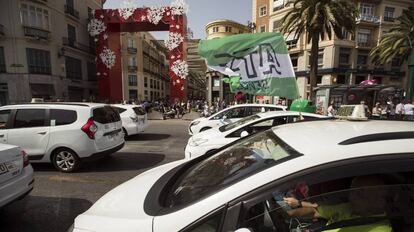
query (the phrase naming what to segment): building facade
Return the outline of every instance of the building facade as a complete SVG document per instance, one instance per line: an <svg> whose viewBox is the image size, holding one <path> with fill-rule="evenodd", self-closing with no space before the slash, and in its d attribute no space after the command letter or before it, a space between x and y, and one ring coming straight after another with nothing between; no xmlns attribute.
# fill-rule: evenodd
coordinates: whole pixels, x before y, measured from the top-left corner
<svg viewBox="0 0 414 232"><path fill-rule="evenodd" d="M137 102L148 101L155 101L163 99L169 99L170 89L169 66L167 56L168 52L162 41L158 41L148 32L138 32L136 33L121 33L122 54L123 96L124 100Z"/></svg>
<svg viewBox="0 0 414 232"><path fill-rule="evenodd" d="M46 100L60 100L71 101L94 100L97 94L95 55L95 47L94 42L89 36L87 26L92 10L103 8L104 0L1 0L0 6L0 104L30 102L32 98L42 98Z"/></svg>
<svg viewBox="0 0 414 232"><path fill-rule="evenodd" d="M215 101L220 100L224 100L228 103L234 101L234 93L231 93L229 84L224 83L222 80L222 76L219 72L211 71L207 71L206 77L207 85L207 100L210 104ZM217 20L207 24L205 29L206 33L206 40L212 39L221 38L232 35L244 33L248 33L251 31L247 26L231 20Z"/></svg>
<svg viewBox="0 0 414 232"><path fill-rule="evenodd" d="M412 1L408 0L363 0L358 3L360 15L356 20L357 24L355 36L344 32L345 39L341 40L335 37L331 39L320 40L318 62L319 62L318 75L318 85L349 84L358 84L365 80L376 80L379 84L392 85L399 87L405 86L407 74L406 66L401 64L401 60L397 58L393 60L391 64L381 65L373 63L369 56L370 50L377 45L382 35L388 31L396 22L395 18L399 17L404 9L412 5ZM283 23L282 19L292 7L293 0L253 0L253 20L256 25L256 32L279 32ZM307 42L307 37L303 34L300 38L296 39L291 36L286 36L285 39L288 46L293 66L296 72L297 81L301 96L306 98L309 94L309 66L311 44Z"/></svg>

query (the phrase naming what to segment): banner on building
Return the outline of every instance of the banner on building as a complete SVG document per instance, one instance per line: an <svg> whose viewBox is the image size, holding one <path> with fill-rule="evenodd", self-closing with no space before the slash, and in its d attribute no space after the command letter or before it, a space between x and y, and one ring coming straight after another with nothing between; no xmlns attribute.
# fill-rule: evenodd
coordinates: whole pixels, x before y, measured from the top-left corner
<svg viewBox="0 0 414 232"><path fill-rule="evenodd" d="M220 72L225 75L229 76L229 80L227 80L231 87L232 92L236 92L240 91L254 95L271 96L278 96L291 99L295 99L299 97L295 75L286 44L282 34L278 33L258 33L254 34L242 34L226 37L220 39L204 40L199 43L199 54L207 60L207 64L210 69Z"/></svg>

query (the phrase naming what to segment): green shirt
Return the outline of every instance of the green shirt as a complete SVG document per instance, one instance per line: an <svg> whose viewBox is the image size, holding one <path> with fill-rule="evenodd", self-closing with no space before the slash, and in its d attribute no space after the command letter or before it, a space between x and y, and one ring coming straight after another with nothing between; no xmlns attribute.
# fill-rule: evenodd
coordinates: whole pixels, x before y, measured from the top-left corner
<svg viewBox="0 0 414 232"><path fill-rule="evenodd" d="M337 222L341 221L354 219L360 216L352 215L352 211L351 206L347 203L343 203L343 204L327 206L319 206L317 209L319 216L328 220L327 225ZM327 232L357 232L355 231L362 232L392 232L392 228L388 220L371 224L356 226L352 226L341 228L334 229L330 230L327 230Z"/></svg>

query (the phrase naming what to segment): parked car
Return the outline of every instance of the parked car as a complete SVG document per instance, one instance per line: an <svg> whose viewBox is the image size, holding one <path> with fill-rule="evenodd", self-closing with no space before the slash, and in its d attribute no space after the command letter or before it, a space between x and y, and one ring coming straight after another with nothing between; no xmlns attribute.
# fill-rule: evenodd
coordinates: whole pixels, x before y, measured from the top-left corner
<svg viewBox="0 0 414 232"><path fill-rule="evenodd" d="M112 105L118 112L120 115L122 122L122 128L123 132L126 137L132 135L144 132L147 127L148 127L147 114L145 110L142 106L137 105L119 104L115 104L117 105Z"/></svg>
<svg viewBox="0 0 414 232"><path fill-rule="evenodd" d="M12 105L0 107L0 143L5 143L18 146L25 150L33 163L43 162L50 162L59 170L63 172L72 172L79 168L82 161L92 160L116 152L124 146L124 137L122 133L122 125L120 117L117 111L109 105L89 103L38 103L32 104Z"/></svg>
<svg viewBox="0 0 414 232"><path fill-rule="evenodd" d="M284 106L264 104L242 104L238 105L235 105L228 108L222 110L216 113L209 117L196 119L191 122L188 128L189 135L193 135L206 130L222 125L237 121L245 117L259 113L263 112L272 111L286 111L287 108Z"/></svg>
<svg viewBox="0 0 414 232"><path fill-rule="evenodd" d="M160 166L146 172L130 180L107 193L88 210L76 218L72 230L76 232L87 231L103 232L108 231L151 231L155 232L174 231L190 232L199 231L304 231L309 226L319 223L320 231L342 227L350 227L350 231L361 231L357 229L352 230L352 224L362 226L376 222L387 227L399 228L399 231L410 231L414 224L414 202L409 200L414 193L414 123L398 121L360 121L323 120L309 122L286 124L245 138L214 153L189 160L181 160ZM308 203L316 202L315 211L336 203L337 208L325 208L327 219L332 224L326 224L319 214L310 215L321 218L307 220L299 216L289 216L289 207L282 207L284 193L297 192L305 196ZM377 216L357 216L372 213ZM333 217L344 214L350 217ZM291 207L300 207L301 203Z"/></svg>
<svg viewBox="0 0 414 232"><path fill-rule="evenodd" d="M185 149L185 158L193 158L208 153L214 152L221 147L231 143L243 137L250 135L272 128L272 127L288 123L296 122L302 120L312 120L325 118L329 117L317 114L307 113L303 113L288 111L268 111L270 112L260 113L246 117L238 121L218 127L215 127L209 130L201 132L190 137Z"/></svg>
<svg viewBox="0 0 414 232"><path fill-rule="evenodd" d="M31 165L30 165L28 157L25 151L16 146L4 144L0 144L0 208L12 202L23 198L30 193L33 188L34 181L33 170Z"/></svg>

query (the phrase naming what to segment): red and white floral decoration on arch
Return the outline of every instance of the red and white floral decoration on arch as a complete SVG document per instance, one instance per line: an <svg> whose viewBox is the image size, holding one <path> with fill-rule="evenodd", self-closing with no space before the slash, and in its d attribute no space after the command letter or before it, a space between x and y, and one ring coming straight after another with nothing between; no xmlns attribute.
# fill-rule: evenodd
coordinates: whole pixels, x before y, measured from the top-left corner
<svg viewBox="0 0 414 232"><path fill-rule="evenodd" d="M90 34L94 39L96 43L96 55L97 71L99 90L99 98L102 100L107 100L111 102L118 102L124 100L122 86L121 42L120 37L120 32L159 31L169 31L168 37L165 41L165 46L169 49L170 81L170 98L172 101L177 100L185 100L186 96L186 78L188 74L188 66L186 60L187 56L186 51L186 43L187 23L186 14L188 10L188 6L184 0L176 0L169 6L154 6L150 7L136 8L131 0L123 2L120 9L100 9L92 12L92 18L88 25L88 30Z"/></svg>

